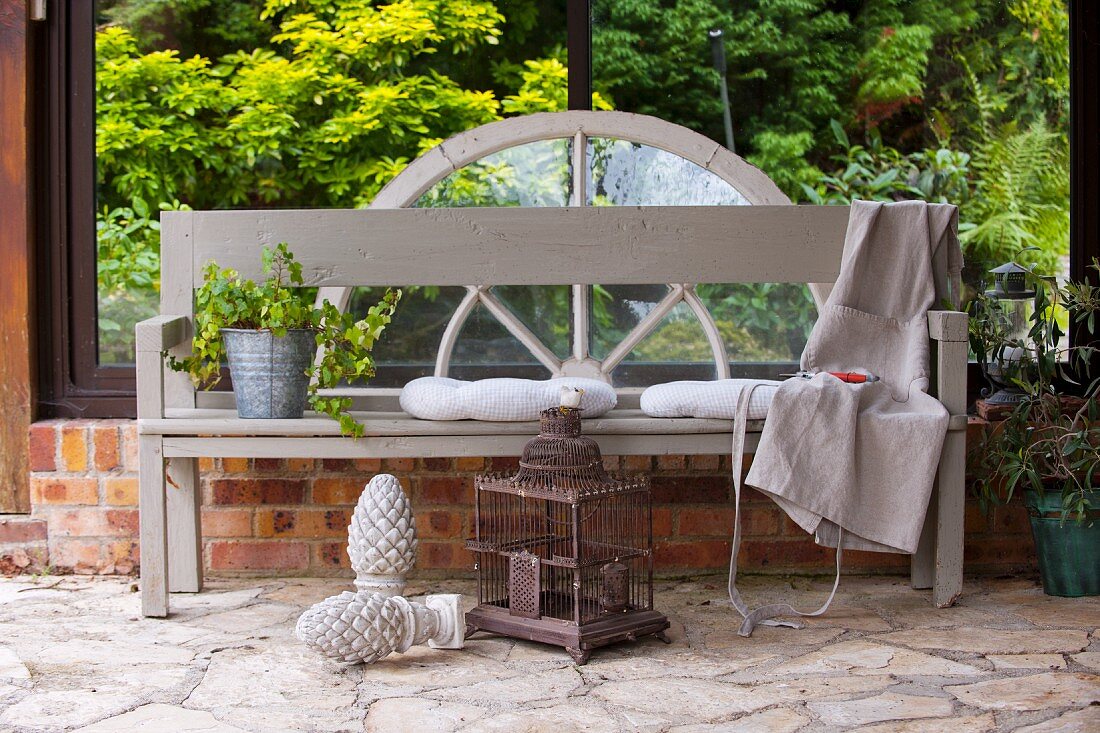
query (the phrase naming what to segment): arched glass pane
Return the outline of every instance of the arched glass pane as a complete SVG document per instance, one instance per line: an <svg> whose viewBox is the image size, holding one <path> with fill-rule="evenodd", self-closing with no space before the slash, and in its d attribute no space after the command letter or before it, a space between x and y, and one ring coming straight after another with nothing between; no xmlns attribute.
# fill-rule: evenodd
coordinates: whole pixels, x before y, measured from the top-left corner
<svg viewBox="0 0 1100 733"><path fill-rule="evenodd" d="M444 287L405 287L402 299L390 325L383 332L373 351L378 374L369 384L375 387L400 387L412 379L433 374L439 343L452 315L466 293L466 288L452 286ZM355 288L348 306L350 312L365 315L384 293L384 288Z"/></svg>
<svg viewBox="0 0 1100 733"><path fill-rule="evenodd" d="M717 376L712 351L698 319L686 303L680 302L668 313L654 331L647 335L612 373L612 381L615 386L646 386L671 379L712 379Z"/></svg>
<svg viewBox="0 0 1100 733"><path fill-rule="evenodd" d="M712 315L721 334L731 362L767 362L788 363L799 360L817 315L816 307L808 287L802 284L784 283L744 283L740 284L701 284L695 289Z"/></svg>
<svg viewBox="0 0 1100 733"><path fill-rule="evenodd" d="M553 352L560 358L567 358L571 352L571 287L567 285L546 285L516 286L494 286L491 292Z"/></svg>
<svg viewBox="0 0 1100 733"><path fill-rule="evenodd" d="M533 378L549 378L549 371L539 363L525 346L504 328L504 326L479 303L470 315L459 334L451 361L451 376L462 379L474 376L487 376L479 371L485 367L493 367L492 376L509 376Z"/></svg>
<svg viewBox="0 0 1100 733"><path fill-rule="evenodd" d="M572 184L572 138L537 141L505 149L485 157L454 172L434 185L419 198L414 206L418 208L459 207L559 207L568 205Z"/></svg>
<svg viewBox="0 0 1100 733"><path fill-rule="evenodd" d="M590 350L592 357L603 360L670 291L668 285L597 285L590 288L590 325Z"/></svg>
<svg viewBox="0 0 1100 733"><path fill-rule="evenodd" d="M586 189L586 201L593 206L624 205L646 206L707 205L749 205L747 199L733 186L713 173L678 155L644 144L610 138L589 138L586 153L589 174Z"/></svg>

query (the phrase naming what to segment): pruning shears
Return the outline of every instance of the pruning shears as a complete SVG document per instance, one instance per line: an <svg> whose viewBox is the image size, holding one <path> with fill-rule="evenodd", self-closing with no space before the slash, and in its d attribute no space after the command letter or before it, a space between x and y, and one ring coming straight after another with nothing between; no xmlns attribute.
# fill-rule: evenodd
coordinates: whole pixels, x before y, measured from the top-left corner
<svg viewBox="0 0 1100 733"><path fill-rule="evenodd" d="M860 384L879 381L879 377L869 373L849 372L831 372L825 372L839 379L844 382L854 384ZM781 377L789 377L809 379L821 372L798 371L800 372L789 374L780 374Z"/></svg>

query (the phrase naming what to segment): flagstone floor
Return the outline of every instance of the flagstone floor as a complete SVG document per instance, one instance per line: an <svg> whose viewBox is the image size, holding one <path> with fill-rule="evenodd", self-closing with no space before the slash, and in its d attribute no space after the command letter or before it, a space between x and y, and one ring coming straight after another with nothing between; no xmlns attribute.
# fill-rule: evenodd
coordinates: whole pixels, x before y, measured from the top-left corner
<svg viewBox="0 0 1100 733"><path fill-rule="evenodd" d="M235 731L573 731L834 731L1100 731L1100 599L1057 599L1044 596L1031 580L985 580L968 584L959 606L944 611L931 608L928 593L911 591L901 578L846 578L832 610L803 629L759 628L751 639L741 638L720 577L662 583L656 592L657 604L673 621L670 646L653 639L595 652L587 666L575 667L563 650L501 638L475 636L461 652L416 648L370 667L338 665L310 651L292 637L294 621L305 607L347 586L339 580L214 580L202 594L173 596L174 615L166 620L141 619L135 582L121 578L42 577L0 580L0 731L158 731L220 733ZM808 608L821 601L828 583L806 579L745 578L743 591L751 603L790 598ZM423 584L409 591L471 592L469 582Z"/></svg>

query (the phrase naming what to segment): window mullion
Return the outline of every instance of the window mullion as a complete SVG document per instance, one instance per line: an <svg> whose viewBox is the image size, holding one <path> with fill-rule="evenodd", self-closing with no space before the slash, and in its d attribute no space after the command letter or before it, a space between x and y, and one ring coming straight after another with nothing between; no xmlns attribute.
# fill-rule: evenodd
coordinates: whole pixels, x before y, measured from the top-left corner
<svg viewBox="0 0 1100 733"><path fill-rule="evenodd" d="M577 361L584 361L589 357L590 347L590 286L585 284L573 284L572 290L573 332L573 358ZM570 199L570 206L581 207L587 206L587 139L584 131L577 131L574 136L572 154L572 189Z"/></svg>

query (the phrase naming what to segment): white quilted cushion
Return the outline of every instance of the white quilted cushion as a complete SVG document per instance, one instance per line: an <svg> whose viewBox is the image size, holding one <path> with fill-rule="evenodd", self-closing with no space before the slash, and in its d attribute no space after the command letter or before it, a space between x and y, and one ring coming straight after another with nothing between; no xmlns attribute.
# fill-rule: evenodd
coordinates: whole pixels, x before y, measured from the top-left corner
<svg viewBox="0 0 1100 733"><path fill-rule="evenodd" d="M617 397L612 387L602 381L582 378L559 378L541 381L509 378L495 378L470 382L441 377L422 377L407 383L400 396L400 406L404 411L417 418L431 420L450 420L471 419L487 421L525 421L538 420L540 411L560 405L562 387L567 386L585 390L581 399L581 417L597 417L615 408Z"/></svg>
<svg viewBox="0 0 1100 733"><path fill-rule="evenodd" d="M748 412L748 420L764 419L776 390L781 382L768 380L727 379L710 381L679 381L651 386L644 391L640 399L640 408L650 417L684 417L734 419L738 397L743 390L755 384L759 385L751 396Z"/></svg>

